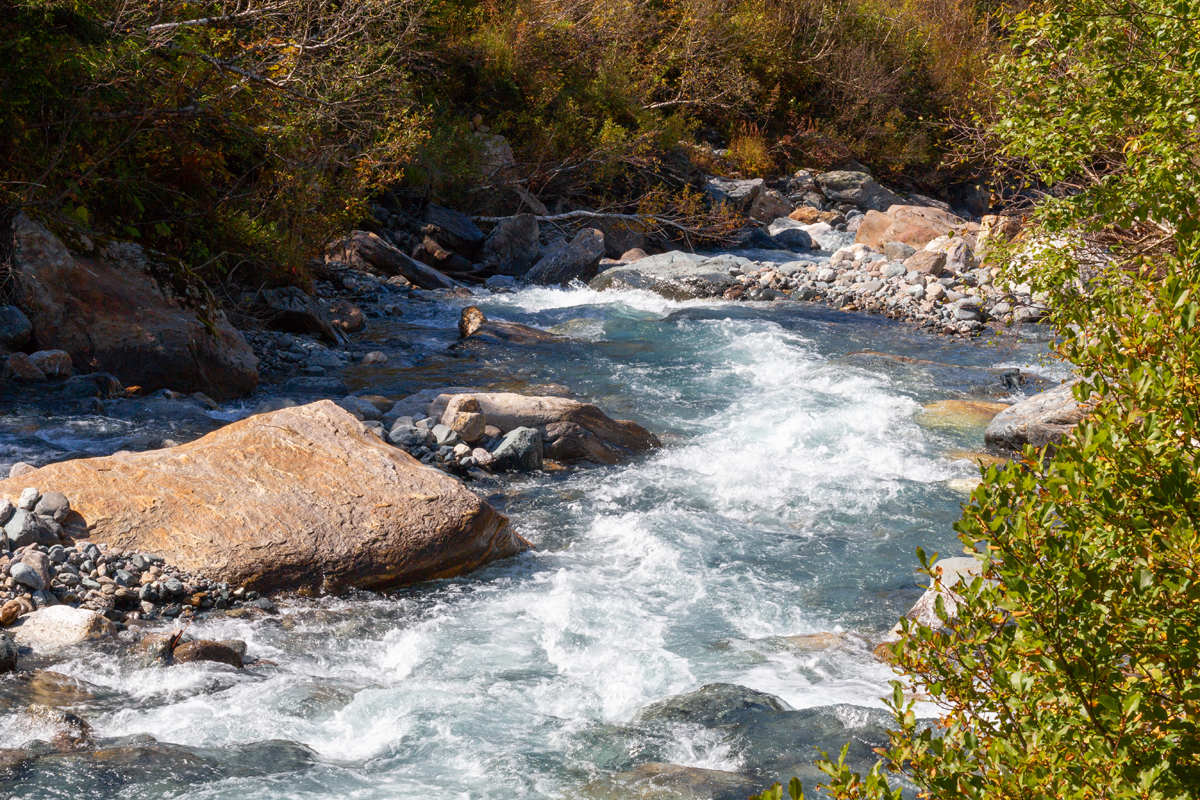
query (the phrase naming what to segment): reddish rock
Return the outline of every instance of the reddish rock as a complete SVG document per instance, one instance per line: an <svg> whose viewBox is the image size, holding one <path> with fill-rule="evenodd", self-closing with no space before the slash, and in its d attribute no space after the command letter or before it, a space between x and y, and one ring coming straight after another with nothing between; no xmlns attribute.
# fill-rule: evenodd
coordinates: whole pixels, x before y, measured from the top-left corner
<svg viewBox="0 0 1200 800"><path fill-rule="evenodd" d="M13 221L14 249L12 260L20 305L32 323L35 340L46 350L64 350L84 372L110 372L127 385L139 385L147 391L168 388L189 393L200 391L220 400L249 393L258 383L257 359L241 334L231 326L221 312L182 301L152 275L156 267L140 245L113 242L93 256L76 255L42 225L21 214Z"/></svg>

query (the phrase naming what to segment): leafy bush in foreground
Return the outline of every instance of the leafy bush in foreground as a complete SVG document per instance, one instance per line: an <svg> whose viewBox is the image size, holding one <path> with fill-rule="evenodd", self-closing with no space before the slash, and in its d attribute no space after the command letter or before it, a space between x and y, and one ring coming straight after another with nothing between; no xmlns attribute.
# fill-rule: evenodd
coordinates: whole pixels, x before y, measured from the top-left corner
<svg viewBox="0 0 1200 800"><path fill-rule="evenodd" d="M978 554L985 574L961 591L957 618L944 633L906 623L904 637L892 648L901 674L890 703L898 724L882 763L865 777L826 760L827 792L835 798L900 798L902 782L933 798L1133 798L1181 800L1200 796L1200 374L1200 251L1197 189L1200 177L1200 4L1192 0L1072 0L1017 17L1017 48L994 69L1001 114L995 133L1006 157L1023 159L1045 183L1070 187L1039 208L1041 250L1014 263L1053 299L1060 354L1078 366L1077 397L1095 404L1094 413L1054 452L1026 450L1021 461L1004 469L989 468L957 528L967 550ZM918 726L908 690L936 705L940 724L930 730ZM1094 242L1108 241L1108 253L1097 253ZM804 794L797 781L790 788L794 798ZM778 784L766 796L783 794Z"/></svg>

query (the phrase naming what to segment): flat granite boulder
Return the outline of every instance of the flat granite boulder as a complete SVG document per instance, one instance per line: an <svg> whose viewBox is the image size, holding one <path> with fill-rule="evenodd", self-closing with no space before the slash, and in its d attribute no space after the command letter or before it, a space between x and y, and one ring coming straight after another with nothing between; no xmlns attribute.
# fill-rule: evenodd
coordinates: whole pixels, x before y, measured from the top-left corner
<svg viewBox="0 0 1200 800"><path fill-rule="evenodd" d="M531 545L511 529L508 520L451 476L423 465L404 452L381 441L348 412L325 400L249 417L180 447L58 463L0 484L0 496L16 495L27 485L52 487L70 497L72 507L87 522L90 540L124 550L158 554L182 570L264 592L291 589L338 591L352 587L379 589L461 574L496 559L521 553Z"/></svg>
<svg viewBox="0 0 1200 800"><path fill-rule="evenodd" d="M1077 401L1073 393L1074 381L1037 394L1011 406L995 416L985 431L984 437L986 445L1016 451L1028 444L1037 447L1057 444L1086 416L1090 409Z"/></svg>
<svg viewBox="0 0 1200 800"><path fill-rule="evenodd" d="M589 284L592 289L599 291L614 289L638 289L650 291L673 300L721 297L734 283L728 272L712 259L696 254L674 251L640 259L633 263L611 267L598 275Z"/></svg>

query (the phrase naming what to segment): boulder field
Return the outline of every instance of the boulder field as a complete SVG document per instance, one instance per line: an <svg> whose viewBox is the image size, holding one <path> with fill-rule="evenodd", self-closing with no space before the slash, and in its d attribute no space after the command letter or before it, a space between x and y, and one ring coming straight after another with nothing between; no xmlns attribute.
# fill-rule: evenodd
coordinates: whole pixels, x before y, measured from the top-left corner
<svg viewBox="0 0 1200 800"><path fill-rule="evenodd" d="M508 520L451 476L426 467L402 451L381 441L348 412L326 400L251 417L231 424L190 443L167 449L61 462L0 483L0 496L17 495L29 484L51 487L71 498L72 511L82 516L89 541L123 550L158 554L179 568L214 580L259 591L302 589L335 592L350 588L380 589L455 575L528 549L531 545L511 529Z"/></svg>

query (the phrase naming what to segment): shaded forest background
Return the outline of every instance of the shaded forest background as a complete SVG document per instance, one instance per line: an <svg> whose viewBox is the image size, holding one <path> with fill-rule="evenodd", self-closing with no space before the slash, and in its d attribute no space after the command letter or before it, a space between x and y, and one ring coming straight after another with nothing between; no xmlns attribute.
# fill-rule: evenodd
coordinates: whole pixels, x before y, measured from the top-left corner
<svg viewBox="0 0 1200 800"><path fill-rule="evenodd" d="M402 206L436 201L474 212L514 211L526 191L551 208L634 208L650 191L666 198L693 190L704 171L755 177L861 161L882 181L932 194L950 192L980 177L961 155L959 131L986 102L980 80L1000 38L994 0L513 0L422 2L418 0L202 0L198 2L133 2L129 0L3 0L0 17L0 207L36 212L65 234L133 239L162 252L207 281L305 282L307 263L332 237L368 217L370 204L382 196Z"/></svg>

